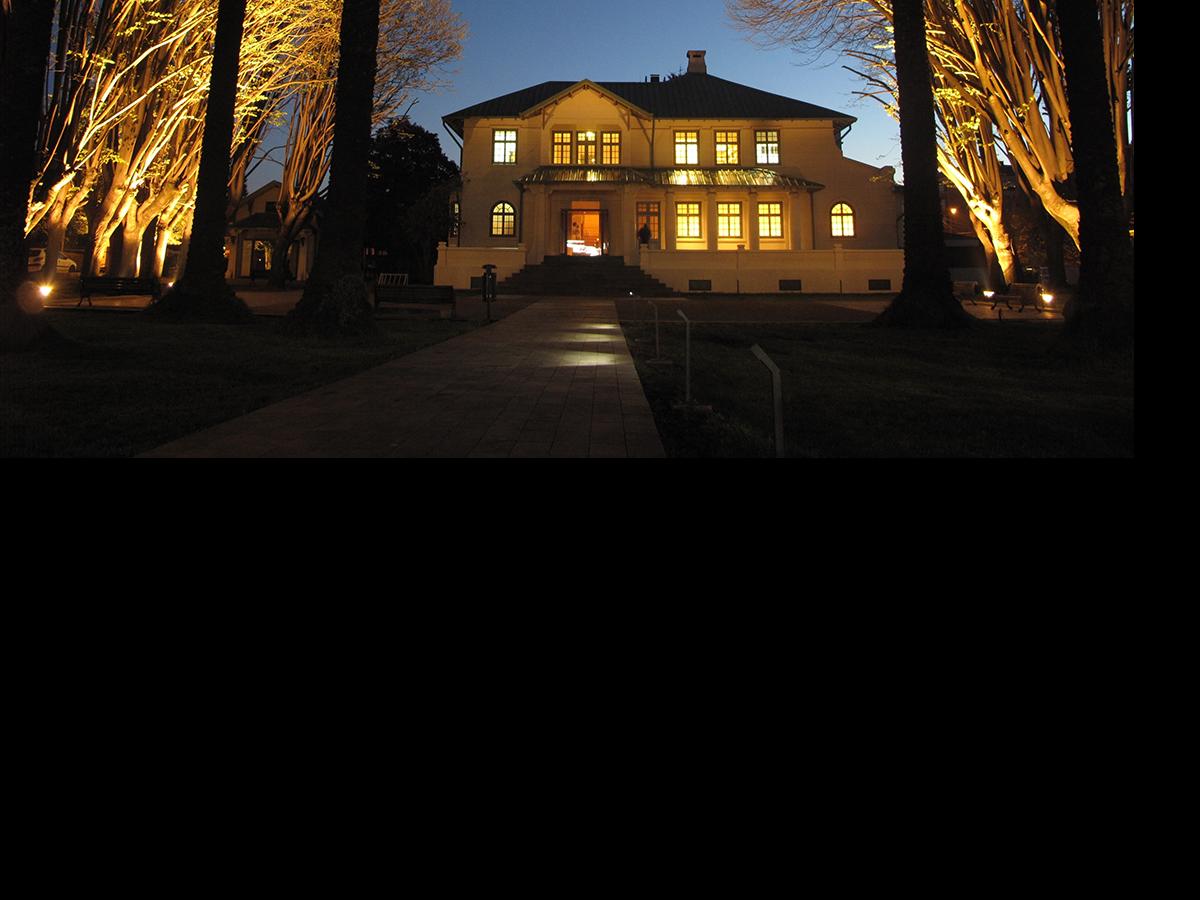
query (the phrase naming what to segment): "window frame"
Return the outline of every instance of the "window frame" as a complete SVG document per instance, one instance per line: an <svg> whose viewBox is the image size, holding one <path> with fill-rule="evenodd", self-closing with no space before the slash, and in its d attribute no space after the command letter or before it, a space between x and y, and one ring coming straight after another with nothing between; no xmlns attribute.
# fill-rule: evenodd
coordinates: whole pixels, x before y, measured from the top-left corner
<svg viewBox="0 0 1200 900"><path fill-rule="evenodd" d="M780 133L778 129L755 130L755 147L756 161L758 165L781 165L781 143L779 137ZM774 140L771 139L770 135L774 135ZM774 159L772 160L772 146Z"/></svg>
<svg viewBox="0 0 1200 900"><path fill-rule="evenodd" d="M699 166L699 131L674 131L675 161L675 166ZM683 149L684 161L679 160ZM693 155L696 161L690 160Z"/></svg>
<svg viewBox="0 0 1200 900"><path fill-rule="evenodd" d="M622 136L620 131L606 131L600 133L600 166L621 166ZM610 137L616 140L609 141Z"/></svg>
<svg viewBox="0 0 1200 900"><path fill-rule="evenodd" d="M576 130L575 135L575 165L580 167L587 166L596 166L599 158L598 150L599 138L599 132L592 130ZM589 150L588 160L583 159L584 153Z"/></svg>
<svg viewBox="0 0 1200 900"><path fill-rule="evenodd" d="M643 224L649 225L651 232L651 242L657 242L661 240L661 201L636 201L635 214L637 228L639 232Z"/></svg>
<svg viewBox="0 0 1200 900"><path fill-rule="evenodd" d="M856 214L852 205L845 201L839 201L830 208L830 217L831 237L841 239L857 237ZM847 220L849 224L849 233L846 232L845 228ZM841 234L837 233L840 226ZM844 208L845 212L838 212Z"/></svg>
<svg viewBox="0 0 1200 900"><path fill-rule="evenodd" d="M785 237L783 217L783 209L784 205L782 201L758 201L757 206L759 239L777 240ZM769 225L778 220L778 233L772 233L773 229L769 227L764 228L764 221ZM771 211L771 207L778 207L778 213Z"/></svg>
<svg viewBox="0 0 1200 900"><path fill-rule="evenodd" d="M556 131L552 132L551 148L551 159L553 165L571 166L574 158L573 139L573 132L569 130L564 131ZM565 158L560 162L559 155L559 149L565 149ZM560 136L566 136L566 143L557 141Z"/></svg>
<svg viewBox="0 0 1200 900"><path fill-rule="evenodd" d="M716 166L740 166L740 130L734 130L730 131L716 131L714 138L714 157ZM724 162L720 159L724 148L726 158ZM729 148L733 149L733 158L729 159ZM731 135L733 140L728 140ZM724 136L725 140L720 139Z"/></svg>
<svg viewBox="0 0 1200 900"><path fill-rule="evenodd" d="M516 237L516 211L514 206L506 201L498 201L492 208L490 216L490 237ZM500 231L496 231L498 217L500 221Z"/></svg>
<svg viewBox="0 0 1200 900"><path fill-rule="evenodd" d="M499 166L517 166L519 157L519 148L518 129L493 129L493 157L492 164ZM508 158L508 148L511 143L511 162ZM501 140L500 135L511 135L511 141L507 137ZM504 159L497 159L499 155L504 155Z"/></svg>
<svg viewBox="0 0 1200 900"><path fill-rule="evenodd" d="M717 202L717 235L719 239L739 239L743 238L742 213L742 201ZM730 228L731 223L736 225L736 232ZM731 208L736 208L736 212L732 212ZM725 233L721 233L724 227Z"/></svg>
<svg viewBox="0 0 1200 900"><path fill-rule="evenodd" d="M676 240L703 240L702 204L698 201L677 201L675 205L676 225ZM682 227L685 219L688 223L686 228ZM684 206L689 208L687 212L683 212Z"/></svg>

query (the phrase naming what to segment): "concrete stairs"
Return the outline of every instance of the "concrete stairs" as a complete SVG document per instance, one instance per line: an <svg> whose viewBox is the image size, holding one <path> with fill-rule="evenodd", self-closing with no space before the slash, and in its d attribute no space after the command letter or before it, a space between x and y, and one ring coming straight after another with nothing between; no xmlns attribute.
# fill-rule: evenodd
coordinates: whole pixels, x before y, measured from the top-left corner
<svg viewBox="0 0 1200 900"><path fill-rule="evenodd" d="M662 297L675 295L670 288L648 275L638 267L626 265L623 256L586 257L547 256L541 264L529 265L500 283L497 288L497 293L546 296L576 296L621 297L633 294L639 297Z"/></svg>

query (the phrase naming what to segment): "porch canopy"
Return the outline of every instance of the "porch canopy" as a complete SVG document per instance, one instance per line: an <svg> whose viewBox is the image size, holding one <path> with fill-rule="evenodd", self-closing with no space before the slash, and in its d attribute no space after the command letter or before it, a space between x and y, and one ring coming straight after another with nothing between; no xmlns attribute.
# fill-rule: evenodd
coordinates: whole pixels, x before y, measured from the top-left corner
<svg viewBox="0 0 1200 900"><path fill-rule="evenodd" d="M823 189L823 185L798 177L788 176L766 168L683 168L649 169L625 167L602 167L541 166L515 182L520 185L573 184L630 184L659 187L696 187L757 188L815 192Z"/></svg>

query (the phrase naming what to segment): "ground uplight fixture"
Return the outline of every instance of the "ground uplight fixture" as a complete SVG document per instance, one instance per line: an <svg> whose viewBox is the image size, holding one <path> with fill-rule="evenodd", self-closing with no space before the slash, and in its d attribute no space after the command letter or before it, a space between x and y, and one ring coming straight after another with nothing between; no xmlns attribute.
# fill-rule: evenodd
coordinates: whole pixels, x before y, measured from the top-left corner
<svg viewBox="0 0 1200 900"><path fill-rule="evenodd" d="M988 299L992 299L995 295L995 291L989 290L985 290L987 291L983 291L983 296Z"/></svg>
<svg viewBox="0 0 1200 900"><path fill-rule="evenodd" d="M38 290L40 295L44 298L49 297L52 291L52 286L45 284L39 286Z"/></svg>
<svg viewBox="0 0 1200 900"><path fill-rule="evenodd" d="M1054 300L1054 294L1044 293L1040 296L1044 303L1048 304L1052 304Z"/></svg>

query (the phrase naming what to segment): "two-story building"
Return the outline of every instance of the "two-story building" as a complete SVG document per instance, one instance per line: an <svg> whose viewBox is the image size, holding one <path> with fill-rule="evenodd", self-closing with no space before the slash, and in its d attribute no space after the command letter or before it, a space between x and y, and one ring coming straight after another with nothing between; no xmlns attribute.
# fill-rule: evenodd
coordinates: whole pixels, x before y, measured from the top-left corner
<svg viewBox="0 0 1200 900"><path fill-rule="evenodd" d="M902 283L901 197L890 167L880 169L844 157L841 144L855 117L708 75L704 51L690 51L687 74L638 82L548 82L480 103L444 117L445 126L461 141L462 189L455 232L440 248L435 281L467 289L486 263L497 265L501 279L550 256L620 256L677 290L845 292L897 291Z"/></svg>

